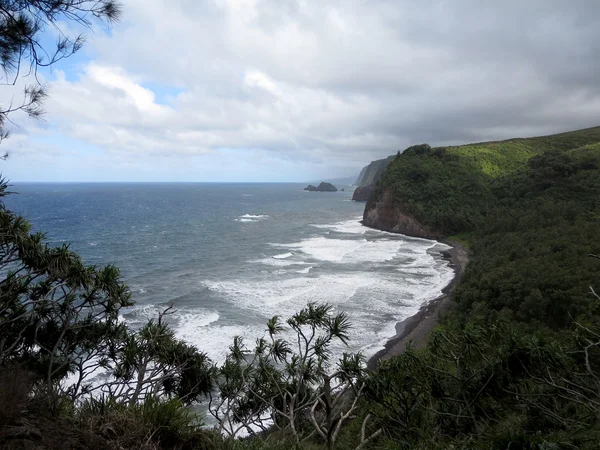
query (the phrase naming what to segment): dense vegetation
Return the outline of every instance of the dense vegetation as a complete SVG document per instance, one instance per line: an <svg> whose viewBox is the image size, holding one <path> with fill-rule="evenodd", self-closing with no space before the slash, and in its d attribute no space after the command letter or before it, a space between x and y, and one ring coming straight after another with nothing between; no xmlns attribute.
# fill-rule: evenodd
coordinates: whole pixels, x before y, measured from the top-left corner
<svg viewBox="0 0 600 450"><path fill-rule="evenodd" d="M536 171L535 161L529 166L530 159L549 151L577 159L594 152L594 145L600 141L600 127L540 138L512 139L507 141L465 145L456 147L432 148L425 144L408 148L395 159L377 185L376 195L384 189L391 189L395 200L403 212L410 214L442 236L448 236L472 231L489 221L484 220L498 200L498 191L503 188L505 200L511 201L510 183L520 183L521 192L528 192L529 188L520 178L526 172L539 178L553 177L552 168L545 168L542 161Z"/></svg>
<svg viewBox="0 0 600 450"><path fill-rule="evenodd" d="M453 294L455 307L432 337L425 351L409 352L385 364L372 376L374 409L383 404L379 416L393 444L408 448L571 448L597 448L600 443L598 420L600 413L600 336L599 311L600 301L592 286L600 286L600 215L600 127L552 136L436 149L425 145L411 147L397 157L377 189L392 189L397 206L442 236L455 235L471 248L471 262Z"/></svg>

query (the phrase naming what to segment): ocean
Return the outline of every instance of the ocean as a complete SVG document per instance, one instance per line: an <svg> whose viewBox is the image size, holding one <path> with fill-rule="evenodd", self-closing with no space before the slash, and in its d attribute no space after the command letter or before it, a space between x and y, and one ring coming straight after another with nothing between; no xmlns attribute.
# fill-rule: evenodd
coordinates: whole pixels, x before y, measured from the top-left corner
<svg viewBox="0 0 600 450"><path fill-rule="evenodd" d="M349 315L352 326L348 348L339 342L333 349L335 356L347 351L361 351L368 357L376 353L395 332L396 323L416 313L423 304L437 297L454 275L441 252L448 247L443 244L370 229L359 224L365 204L351 201L352 187L336 193L305 192L300 184L125 183L91 184L14 184L10 190L19 193L5 198L6 207L30 220L35 231L44 231L51 246L67 243L89 264L118 266L136 304L122 311L122 318L134 329L172 304L177 311L169 318L178 337L196 346L217 363L222 362L235 336L243 336L248 344L266 333L266 320L275 315L287 318L310 302L326 302Z"/></svg>

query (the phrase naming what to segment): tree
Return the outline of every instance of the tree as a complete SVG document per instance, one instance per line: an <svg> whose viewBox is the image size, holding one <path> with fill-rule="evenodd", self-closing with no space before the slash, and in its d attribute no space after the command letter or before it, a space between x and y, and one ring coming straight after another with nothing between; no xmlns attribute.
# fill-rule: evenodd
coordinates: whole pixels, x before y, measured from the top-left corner
<svg viewBox="0 0 600 450"><path fill-rule="evenodd" d="M66 397L74 403L99 393L111 399L133 406L151 398L159 400L176 398L184 403L195 401L211 389L211 364L205 354L177 339L165 320L169 309L137 331L130 330L118 319L121 308L133 305L128 287L121 281L119 270L113 266L104 267L86 266L78 255L69 250L68 244L54 249L45 243L43 233L30 234L30 225L22 218L8 211L0 201L0 270L5 276L0 281L0 369L19 365L33 374L48 394L50 408L57 406L60 399ZM5 193L7 187L4 181L0 186L0 197Z"/></svg>
<svg viewBox="0 0 600 450"><path fill-rule="evenodd" d="M25 365L40 377L55 394L60 391L59 381L79 366L82 380L99 366L106 365L102 355L110 353L114 340L123 330L123 325L119 323L118 314L121 307L132 305L129 291L120 279L119 271L113 266L107 266L101 269L84 265L79 256L69 250L68 244L54 249L45 244L43 233L30 233L29 222L7 210L0 201L0 270L5 274L0 283L0 367L16 363ZM0 182L0 197L6 194L7 184Z"/></svg>
<svg viewBox="0 0 600 450"><path fill-rule="evenodd" d="M90 28L95 21L113 23L119 19L121 12L121 5L116 0L0 0L0 66L4 73L5 86L14 87L21 76L32 77L33 81L24 87L22 99L15 104L12 102L7 106L0 107L0 143L11 134L6 126L10 114L20 110L33 118L40 118L43 113L42 104L47 95L46 88L38 82L38 68L48 67L63 59L70 57L82 47L86 39L82 33L70 34L62 23L67 23L69 27L82 28ZM54 34L57 42L49 46L44 43ZM5 152L3 159L7 157Z"/></svg>
<svg viewBox="0 0 600 450"><path fill-rule="evenodd" d="M313 437L316 433L327 445L328 450L334 448L343 424L355 416L364 387L364 364L361 354L344 354L335 366L331 364L329 347L336 339L346 344L350 325L344 312L333 316L330 305L309 303L306 307L287 320L288 330L292 332L292 338L288 340L280 336L287 330L276 315L267 324L268 338L259 338L253 351L248 350L241 338L236 337L224 364L216 370L218 392L211 395L209 410L218 423L219 431L236 438L243 431L256 436L256 430L266 431L270 426L291 438L297 444ZM378 435L380 431L367 435L365 430L368 417L364 420L359 448Z"/></svg>
<svg viewBox="0 0 600 450"><path fill-rule="evenodd" d="M30 234L30 223L6 209L0 201L0 268L5 276L0 283L0 367L23 363L41 379L50 392L51 404L64 394L75 402L97 391L132 405L144 400L150 395L159 398L176 396L185 403L194 400L210 387L210 366L206 355L176 339L161 315L157 321L151 321L138 332L129 331L118 317L120 308L132 305L128 288L122 283L118 269L112 265L102 268L87 265L66 245L56 248L47 247L42 233ZM36 119L43 114L42 103L48 93L38 78L38 69L50 66L76 53L85 42L85 37L77 31L73 33L66 29L85 30L98 22L110 24L120 19L121 7L116 0L0 0L0 63L7 88L14 87L19 79L30 77L30 82L25 86L22 101L0 108L0 142L9 136L6 124L11 113L21 111ZM6 182L0 182L0 196L8 195ZM54 34L57 38L54 45L46 44ZM106 374L98 384L98 372Z"/></svg>

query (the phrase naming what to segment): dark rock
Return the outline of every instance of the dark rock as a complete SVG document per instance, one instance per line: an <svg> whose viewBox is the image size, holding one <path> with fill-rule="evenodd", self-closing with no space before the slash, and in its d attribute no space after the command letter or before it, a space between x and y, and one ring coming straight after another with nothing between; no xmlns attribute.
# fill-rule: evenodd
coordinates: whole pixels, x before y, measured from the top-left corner
<svg viewBox="0 0 600 450"><path fill-rule="evenodd" d="M330 183L322 182L316 187L312 185L308 185L304 190L308 191L325 192L336 192L337 188Z"/></svg>
<svg viewBox="0 0 600 450"><path fill-rule="evenodd" d="M404 235L428 239L438 239L441 237L430 230L413 217L403 212L394 200L393 195L389 189L387 189L376 198L370 198L366 205L363 217L363 224L366 226L386 231L404 234Z"/></svg>
<svg viewBox="0 0 600 450"><path fill-rule="evenodd" d="M369 186L357 187L353 194L352 200L357 201L368 201L370 198L373 192L373 186L369 185Z"/></svg>

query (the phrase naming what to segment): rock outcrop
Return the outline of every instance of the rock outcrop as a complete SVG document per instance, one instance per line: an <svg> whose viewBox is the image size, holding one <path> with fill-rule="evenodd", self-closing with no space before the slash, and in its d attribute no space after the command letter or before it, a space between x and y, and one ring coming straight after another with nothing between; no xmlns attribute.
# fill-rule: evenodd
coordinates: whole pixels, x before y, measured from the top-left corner
<svg viewBox="0 0 600 450"><path fill-rule="evenodd" d="M363 217L363 224L370 227L386 231L404 234L408 236L430 239L437 239L441 237L430 230L413 217L407 214L403 213L394 201L393 195L389 189L385 189L384 193L376 198L371 198L366 205Z"/></svg>
<svg viewBox="0 0 600 450"><path fill-rule="evenodd" d="M369 200L374 190L373 186L368 185L370 186L365 186L356 188L353 194L352 199L352 200L357 201L365 201L365 202Z"/></svg>
<svg viewBox="0 0 600 450"><path fill-rule="evenodd" d="M303 189L307 191L324 192L336 192L337 188L333 185L330 183L325 182L321 182L316 188L314 185L309 185Z"/></svg>

